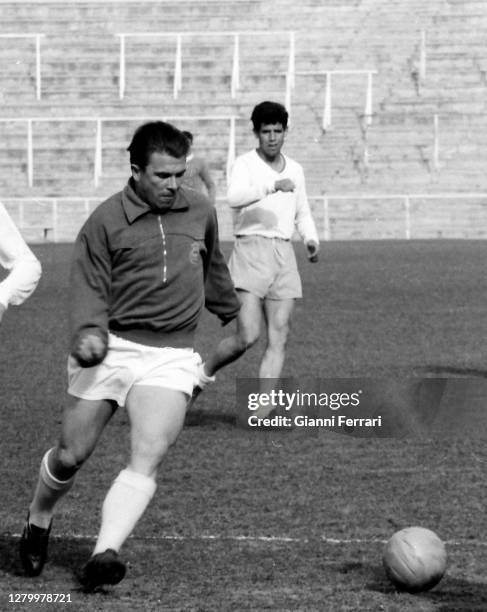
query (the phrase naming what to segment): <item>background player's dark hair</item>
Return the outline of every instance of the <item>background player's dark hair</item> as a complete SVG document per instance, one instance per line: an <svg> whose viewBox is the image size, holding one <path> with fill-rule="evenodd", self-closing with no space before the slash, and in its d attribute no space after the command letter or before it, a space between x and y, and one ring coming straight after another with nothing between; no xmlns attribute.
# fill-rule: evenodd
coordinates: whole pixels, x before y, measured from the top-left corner
<svg viewBox="0 0 487 612"><path fill-rule="evenodd" d="M190 144L194 143L193 142L193 135L190 131L184 130L186 131L182 131L182 134L186 137Z"/></svg>
<svg viewBox="0 0 487 612"><path fill-rule="evenodd" d="M272 124L281 123L284 129L287 129L288 119L288 113L283 105L279 103L270 101L265 101L254 107L251 117L254 131L258 132L263 124Z"/></svg>
<svg viewBox="0 0 487 612"><path fill-rule="evenodd" d="M130 163L138 166L144 170L149 161L150 155L154 152L166 153L177 158L185 157L189 150L189 143L187 137L179 130L172 125L161 121L145 123L137 129L134 134L131 142L127 149L130 154Z"/></svg>

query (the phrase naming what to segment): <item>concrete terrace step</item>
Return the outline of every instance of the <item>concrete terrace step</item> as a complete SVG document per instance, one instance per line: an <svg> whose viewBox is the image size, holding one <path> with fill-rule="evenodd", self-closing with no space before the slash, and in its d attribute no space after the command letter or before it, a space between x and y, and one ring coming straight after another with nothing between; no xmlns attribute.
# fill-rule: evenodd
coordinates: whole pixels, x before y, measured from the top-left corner
<svg viewBox="0 0 487 612"><path fill-rule="evenodd" d="M413 100L389 101L381 105L381 110L387 112L397 111L406 114L422 114L432 116L440 111L445 114L478 114L484 112L485 105L482 101L478 102L451 100L444 100L432 99L430 100Z"/></svg>
<svg viewBox="0 0 487 612"><path fill-rule="evenodd" d="M484 79L478 69L471 68L469 71L459 71L449 74L445 72L441 73L433 71L427 76L427 87L436 90L436 95L449 96L451 97L469 99L469 94L474 95L481 94L483 89L485 91Z"/></svg>
<svg viewBox="0 0 487 612"><path fill-rule="evenodd" d="M237 115L242 111L248 113L248 107L230 99L229 94L220 93L217 100L209 96L208 102L199 104L195 101L174 100L172 96L167 96L162 107L160 96L133 94L129 91L123 101L118 98L118 91L111 91L106 101L94 100L86 100L80 107L80 101L76 96L71 100L65 96L65 91L57 99L51 95L48 100L44 97L39 101L35 101L35 91L31 90L21 93L2 91L1 113L0 118L23 119L31 117L70 117L81 116L104 117L161 117L169 115L191 115L195 116L206 115L212 116Z"/></svg>
<svg viewBox="0 0 487 612"><path fill-rule="evenodd" d="M446 11L435 16L434 21L435 25L442 28L446 25L458 25L460 28L466 24L478 25L485 25L486 21L485 5L482 7L478 7L466 6L463 11Z"/></svg>
<svg viewBox="0 0 487 612"><path fill-rule="evenodd" d="M9 10L9 5L3 4L0 8L0 14L4 31L25 27L28 32L43 24L51 29L69 31L100 29L102 23L112 31L130 28L131 31L142 31L157 28L167 31L176 30L194 30L196 25L203 24L203 29L207 29L211 26L221 29L225 26L233 27L248 24L249 14L254 14L259 25L271 29L273 23L280 22L302 26L320 18L325 24L332 20L338 27L343 20L342 14L336 15L332 6L309 7L301 5L287 5L287 12L261 10L265 3L225 2L186 4L148 3L141 2L136 5L123 2L109 5L102 3L84 6L80 3L60 9L59 5L47 3L43 13L39 5L26 2L31 10L18 13L16 9ZM181 20L181 10L185 19ZM347 11L351 16L354 11ZM48 16L45 20L46 11Z"/></svg>
<svg viewBox="0 0 487 612"><path fill-rule="evenodd" d="M366 143L369 151L376 149L381 150L385 150L390 149L395 150L399 150L405 147L433 147L434 139L433 129L429 129L421 131L411 132L408 130L402 132L396 131L373 130L372 128L368 130Z"/></svg>
<svg viewBox="0 0 487 612"><path fill-rule="evenodd" d="M478 52L485 53L484 36L485 29L477 31L473 31L469 28L469 33L461 32L456 28L451 32L446 33L441 31L441 38L439 33L433 32L427 33L426 44L426 49L428 56L432 53L439 54L445 54L466 53L472 55Z"/></svg>
<svg viewBox="0 0 487 612"><path fill-rule="evenodd" d="M142 1L138 2L98 3L44 3L16 2L0 4L0 19L5 28L11 21L17 28L24 23L28 26L43 24L49 27L65 24L81 29L85 29L93 25L104 24L113 29L117 29L122 25L136 26L139 21L151 25L162 25L168 22L183 24L191 20L207 23L211 20L220 22L229 20L233 23L239 18L246 18L260 6L259 0L252 0L243 3L235 0L221 1L191 2L187 1L177 2L146 2ZM180 19L182 11L185 19Z"/></svg>
<svg viewBox="0 0 487 612"><path fill-rule="evenodd" d="M175 101L172 94L162 96L160 89L141 92L134 88L128 88L124 99L120 100L113 90L109 92L105 100L80 100L76 98L76 92L72 92L72 97L67 96L67 91L60 91L57 99L52 95L43 97L38 103L35 99L35 90L27 91L21 95L4 91L0 117L15 119L31 117L68 117L83 116L113 118L124 117L128 120L133 117L204 116L214 117L231 116L241 117L242 121L247 121L254 104L262 99L262 93L253 91L238 91L236 99L231 99L229 87L218 90L210 90L205 98L194 92L182 90ZM267 90L269 98L280 100L284 98L284 88L280 87L276 90Z"/></svg>
<svg viewBox="0 0 487 612"><path fill-rule="evenodd" d="M78 57L81 50L86 58L94 57L96 60L101 53L107 56L120 50L120 37L109 33L101 40L98 32L98 36L79 35L74 37L57 35L47 36L41 39L43 57L49 59L59 59L59 51L63 51L65 57ZM235 36L235 31L212 32L204 31L194 32L190 35L185 35L184 31L176 30L182 37L181 47L183 59L201 59L204 54L214 59L219 59L222 52L227 52L230 57L233 53ZM126 56L128 60L134 53L136 58L140 58L144 61L161 59L161 51L173 55L176 49L177 35L173 33L166 35L151 34L145 32L141 35L126 36L125 43ZM239 33L239 46L241 54L255 54L264 50L269 56L288 56L289 32L271 30L266 30ZM11 39L0 39L0 44L7 46L7 41L14 52L16 46L12 44ZM309 54L304 44L301 52ZM29 46L27 41L20 39L24 46Z"/></svg>

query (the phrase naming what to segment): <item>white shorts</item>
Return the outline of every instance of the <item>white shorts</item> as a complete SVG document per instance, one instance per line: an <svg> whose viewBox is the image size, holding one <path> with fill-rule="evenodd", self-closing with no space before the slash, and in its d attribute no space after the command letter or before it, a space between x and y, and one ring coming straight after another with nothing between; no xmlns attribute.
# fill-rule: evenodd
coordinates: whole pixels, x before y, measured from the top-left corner
<svg viewBox="0 0 487 612"><path fill-rule="evenodd" d="M120 406L124 406L131 387L137 385L158 386L177 390L191 396L198 379L198 368L202 361L200 355L189 348L153 347L126 340L110 333L107 356L99 365L83 369L71 355L68 360L68 393L76 397L89 400L114 400Z"/></svg>
<svg viewBox="0 0 487 612"><path fill-rule="evenodd" d="M280 300L302 298L302 287L293 245L291 241L254 235L236 237L233 250L228 265L229 270L236 289L242 289L262 298Z"/></svg>

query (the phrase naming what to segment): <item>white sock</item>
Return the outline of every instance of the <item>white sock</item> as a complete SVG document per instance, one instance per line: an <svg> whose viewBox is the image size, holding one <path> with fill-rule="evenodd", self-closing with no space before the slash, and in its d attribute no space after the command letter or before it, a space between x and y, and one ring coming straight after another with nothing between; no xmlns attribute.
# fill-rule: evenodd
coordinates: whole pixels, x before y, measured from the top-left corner
<svg viewBox="0 0 487 612"><path fill-rule="evenodd" d="M56 502L69 491L75 480L75 476L63 481L55 477L50 470L48 460L50 454L53 449L49 449L45 454L41 462L38 482L35 491L34 496L29 509L29 519L31 523L40 527L47 528L51 520Z"/></svg>
<svg viewBox="0 0 487 612"><path fill-rule="evenodd" d="M204 368L205 363L201 363L198 369L198 379L197 386L201 388L203 390L208 384L213 382L217 379L215 375L211 376L209 376L205 373Z"/></svg>
<svg viewBox="0 0 487 612"><path fill-rule="evenodd" d="M128 469L123 469L113 483L106 496L102 508L102 521L96 545L93 554L97 554L110 548L118 552L124 542L131 533L147 507L155 492L156 488L156 482L151 478Z"/></svg>

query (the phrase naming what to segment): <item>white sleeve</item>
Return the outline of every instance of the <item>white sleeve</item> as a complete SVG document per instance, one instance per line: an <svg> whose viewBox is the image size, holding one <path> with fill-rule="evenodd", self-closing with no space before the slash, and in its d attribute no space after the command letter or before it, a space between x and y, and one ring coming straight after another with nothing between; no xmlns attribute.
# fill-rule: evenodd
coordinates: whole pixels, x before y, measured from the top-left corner
<svg viewBox="0 0 487 612"><path fill-rule="evenodd" d="M6 308L10 305L18 305L25 301L35 289L41 276L41 264L26 244L17 228L8 214L4 206L0 202L0 265L10 272L0 284L0 303Z"/></svg>
<svg viewBox="0 0 487 612"><path fill-rule="evenodd" d="M304 173L300 173L300 178L296 192L296 212L295 223L298 231L304 242L314 241L319 244L318 233L312 216L306 191Z"/></svg>
<svg viewBox="0 0 487 612"><path fill-rule="evenodd" d="M257 172L252 172L246 160L242 158L237 158L233 166L231 171L227 193L227 199L231 208L241 208L249 205L262 199L266 196L275 191L274 186L275 181L267 181L261 177L259 177Z"/></svg>

